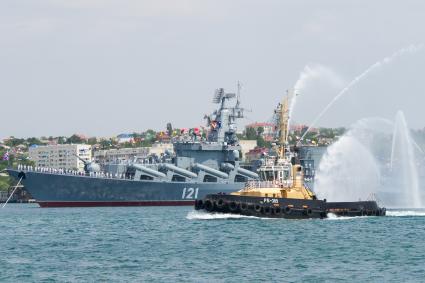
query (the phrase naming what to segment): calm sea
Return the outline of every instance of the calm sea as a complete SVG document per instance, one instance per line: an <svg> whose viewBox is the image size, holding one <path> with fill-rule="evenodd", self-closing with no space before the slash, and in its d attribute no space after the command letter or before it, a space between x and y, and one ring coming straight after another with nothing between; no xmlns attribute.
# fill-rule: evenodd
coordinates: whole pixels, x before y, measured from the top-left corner
<svg viewBox="0 0 425 283"><path fill-rule="evenodd" d="M193 211L191 207L60 208L42 209L34 205L10 204L0 211L0 282L87 282L101 281L124 282L146 281L153 282L229 282L248 281L253 282L266 281L289 282L347 282L425 282L425 211L392 210L387 217L332 218L324 220L299 220L265 219L224 215L210 215Z"/></svg>

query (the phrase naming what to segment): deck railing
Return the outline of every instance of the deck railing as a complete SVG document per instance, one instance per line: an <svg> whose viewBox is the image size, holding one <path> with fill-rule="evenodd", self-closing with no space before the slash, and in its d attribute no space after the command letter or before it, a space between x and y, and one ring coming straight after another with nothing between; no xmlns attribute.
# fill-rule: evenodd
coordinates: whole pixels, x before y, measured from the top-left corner
<svg viewBox="0 0 425 283"><path fill-rule="evenodd" d="M120 179L129 179L122 173L120 174L116 173L116 174L101 172L89 172L88 174L84 172L75 170L63 169L58 169L46 167L41 167L25 165L18 165L17 168L19 170L29 172L35 172L49 174L64 175L68 175L81 176L97 178Z"/></svg>

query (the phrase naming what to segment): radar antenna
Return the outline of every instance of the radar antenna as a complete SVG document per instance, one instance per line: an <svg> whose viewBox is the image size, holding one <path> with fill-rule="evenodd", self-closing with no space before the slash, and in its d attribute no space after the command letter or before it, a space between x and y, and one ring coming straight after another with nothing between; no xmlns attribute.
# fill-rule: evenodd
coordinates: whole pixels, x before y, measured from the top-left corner
<svg viewBox="0 0 425 283"><path fill-rule="evenodd" d="M242 87L240 81L238 81L237 84L237 101L235 107L236 108L240 108L240 99L241 89Z"/></svg>
<svg viewBox="0 0 425 283"><path fill-rule="evenodd" d="M214 95L213 99L213 103L219 104L221 101L224 95L224 89L222 88L218 88L220 89L216 89Z"/></svg>

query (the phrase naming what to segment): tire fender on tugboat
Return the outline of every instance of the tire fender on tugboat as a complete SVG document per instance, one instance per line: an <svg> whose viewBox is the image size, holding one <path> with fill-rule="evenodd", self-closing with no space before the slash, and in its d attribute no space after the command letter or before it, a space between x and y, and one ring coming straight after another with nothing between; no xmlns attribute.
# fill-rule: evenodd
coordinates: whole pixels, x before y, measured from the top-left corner
<svg viewBox="0 0 425 283"><path fill-rule="evenodd" d="M239 203L238 203L234 201L233 201L232 202L231 201L229 205L229 209L231 212L235 212L237 211L239 207Z"/></svg>
<svg viewBox="0 0 425 283"><path fill-rule="evenodd" d="M222 209L225 208L226 204L226 202L222 199L221 198L219 199L215 202L215 204L218 209Z"/></svg>
<svg viewBox="0 0 425 283"><path fill-rule="evenodd" d="M262 206L258 204L256 205L255 205L254 209L257 213L261 213L262 209Z"/></svg>
<svg viewBox="0 0 425 283"><path fill-rule="evenodd" d="M286 206L284 210L285 214L289 214L288 215L292 213L292 208L288 206Z"/></svg>
<svg viewBox="0 0 425 283"><path fill-rule="evenodd" d="M240 208L242 212L245 212L249 210L249 207L247 203L243 202L240 204Z"/></svg>
<svg viewBox="0 0 425 283"><path fill-rule="evenodd" d="M206 200L204 204L205 211L206 209L208 212L212 212L214 208L214 206L211 200Z"/></svg>

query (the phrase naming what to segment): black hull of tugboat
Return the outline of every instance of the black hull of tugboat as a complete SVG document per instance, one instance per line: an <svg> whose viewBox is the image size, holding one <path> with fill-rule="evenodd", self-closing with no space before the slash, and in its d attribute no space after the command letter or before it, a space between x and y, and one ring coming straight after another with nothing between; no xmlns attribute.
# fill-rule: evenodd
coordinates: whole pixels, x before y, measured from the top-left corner
<svg viewBox="0 0 425 283"><path fill-rule="evenodd" d="M332 213L338 216L384 216L386 215L386 208L380 208L376 202L377 201L360 201L356 202L326 202L326 208L328 213Z"/></svg>
<svg viewBox="0 0 425 283"><path fill-rule="evenodd" d="M249 216L265 217L270 218L306 219L309 218L325 218L326 216L325 202L318 200L288 199L290 198L276 198L260 197L242 196L218 194L213 194L211 195L207 195L204 199L195 201L195 209L200 210L202 209L208 212L212 212L231 213Z"/></svg>
<svg viewBox="0 0 425 283"><path fill-rule="evenodd" d="M195 201L195 209L209 212L230 213L251 216L274 218L301 219L316 218L324 218L328 217L328 213L332 213L338 216L383 216L387 213L385 208L380 208L375 201L343 202L328 202L321 200L311 200L301 199L279 198L242 196L219 194L211 194L202 199Z"/></svg>

